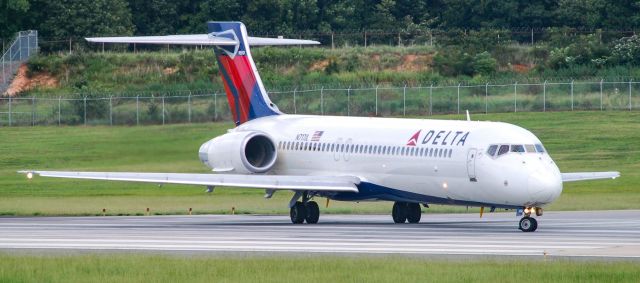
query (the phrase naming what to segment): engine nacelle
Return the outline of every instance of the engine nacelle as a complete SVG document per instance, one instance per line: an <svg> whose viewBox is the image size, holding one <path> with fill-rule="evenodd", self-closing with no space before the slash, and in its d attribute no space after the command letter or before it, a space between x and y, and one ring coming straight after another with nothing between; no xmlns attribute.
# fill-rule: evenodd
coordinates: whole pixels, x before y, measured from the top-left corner
<svg viewBox="0 0 640 283"><path fill-rule="evenodd" d="M201 146L199 152L199 158L205 165L217 172L254 173L262 173L266 172L272 168L276 161L277 155L277 149L271 138L264 133L252 131L241 131L228 133L212 139Z"/></svg>

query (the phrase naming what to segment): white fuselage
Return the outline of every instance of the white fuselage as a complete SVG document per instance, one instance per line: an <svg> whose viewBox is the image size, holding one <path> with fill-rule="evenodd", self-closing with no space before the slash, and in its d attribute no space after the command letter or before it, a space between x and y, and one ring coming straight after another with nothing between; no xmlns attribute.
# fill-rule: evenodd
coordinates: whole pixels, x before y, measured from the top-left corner
<svg viewBox="0 0 640 283"><path fill-rule="evenodd" d="M250 121L239 126L231 131L257 131L268 135L277 147L277 161L268 174L295 175L357 176L362 180L358 193L323 194L331 199L360 201L373 200L409 201L413 202L504 207L509 208L540 206L550 203L558 197L562 190L562 180L557 166L543 148L539 139L529 131L507 123L445 120L284 115L275 115ZM514 150L498 155L500 145L514 146ZM487 153L491 145L498 146L493 156ZM530 150L538 144L538 150Z"/></svg>

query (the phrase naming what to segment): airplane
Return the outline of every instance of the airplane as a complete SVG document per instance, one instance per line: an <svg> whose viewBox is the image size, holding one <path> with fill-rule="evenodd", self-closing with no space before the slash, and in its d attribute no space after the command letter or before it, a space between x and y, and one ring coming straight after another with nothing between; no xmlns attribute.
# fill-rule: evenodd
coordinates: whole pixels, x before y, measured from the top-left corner
<svg viewBox="0 0 640 283"><path fill-rule="evenodd" d="M112 43L173 44L213 46L236 128L203 143L198 152L200 161L213 172L205 174L121 172L20 171L30 179L35 175L48 177L200 185L211 191L217 186L264 189L268 199L277 191L290 190L294 192L289 204L291 222L313 224L319 222L320 210L314 198L319 197L340 201L394 201L391 214L394 223L417 223L421 221L422 208L434 204L480 207L481 217L485 207L515 210L520 219L518 227L523 232L536 232L538 224L534 216L542 216L544 207L560 197L564 182L616 178L620 176L620 172L588 172L562 173L541 142L533 133L519 126L498 122L471 121L467 112L467 120L451 120L293 115L282 113L268 96L250 52L250 46L281 45L312 45L320 42L309 40L249 37L243 22L207 22L209 34L189 35L115 37L86 38L89 42Z"/></svg>

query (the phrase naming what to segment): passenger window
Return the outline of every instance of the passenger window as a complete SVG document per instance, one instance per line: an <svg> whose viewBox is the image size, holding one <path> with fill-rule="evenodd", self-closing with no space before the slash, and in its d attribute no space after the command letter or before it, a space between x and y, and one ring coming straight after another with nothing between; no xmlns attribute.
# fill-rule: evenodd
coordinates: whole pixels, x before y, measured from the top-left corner
<svg viewBox="0 0 640 283"><path fill-rule="evenodd" d="M451 158L452 156L452 149L449 149L448 158Z"/></svg>
<svg viewBox="0 0 640 283"><path fill-rule="evenodd" d="M498 156L503 155L509 152L509 145L501 145L498 151Z"/></svg>
<svg viewBox="0 0 640 283"><path fill-rule="evenodd" d="M493 157L496 154L498 147L497 145L492 145L488 148L487 153L488 155Z"/></svg>
<svg viewBox="0 0 640 283"><path fill-rule="evenodd" d="M525 151L524 146L522 145L511 145L511 152L524 153Z"/></svg>
<svg viewBox="0 0 640 283"><path fill-rule="evenodd" d="M544 147L540 144L536 144L535 147L537 151L537 152L542 153L546 152L545 151Z"/></svg>

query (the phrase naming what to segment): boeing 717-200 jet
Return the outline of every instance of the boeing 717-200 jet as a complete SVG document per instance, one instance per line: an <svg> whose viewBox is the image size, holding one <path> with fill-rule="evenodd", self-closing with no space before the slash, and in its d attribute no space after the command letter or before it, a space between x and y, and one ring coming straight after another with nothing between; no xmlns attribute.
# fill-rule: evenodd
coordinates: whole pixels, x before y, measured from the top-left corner
<svg viewBox="0 0 640 283"><path fill-rule="evenodd" d="M204 143L199 150L199 159L214 172L207 174L108 172L23 171L30 179L34 174L51 177L199 185L212 189L216 186L266 189L266 198L279 190L290 190L294 192L289 204L291 222L296 223L318 223L320 206L312 199L320 197L341 201L394 201L391 215L395 223L418 223L421 218L421 205L438 204L480 207L512 209L520 216L519 229L525 232L535 231L537 227L535 216L542 216L543 207L558 198L565 182L619 177L619 172L595 172L561 173L539 139L527 129L506 123L450 120L288 115L281 112L268 96L251 55L250 46L320 44L309 40L249 37L243 24L239 22L208 22L208 34L188 35L86 38L90 42L113 43L173 44L213 46L236 128Z"/></svg>

